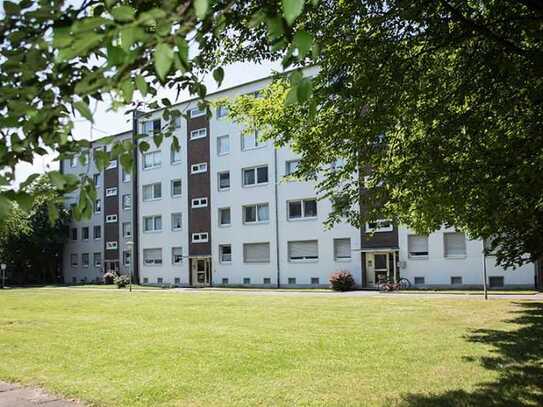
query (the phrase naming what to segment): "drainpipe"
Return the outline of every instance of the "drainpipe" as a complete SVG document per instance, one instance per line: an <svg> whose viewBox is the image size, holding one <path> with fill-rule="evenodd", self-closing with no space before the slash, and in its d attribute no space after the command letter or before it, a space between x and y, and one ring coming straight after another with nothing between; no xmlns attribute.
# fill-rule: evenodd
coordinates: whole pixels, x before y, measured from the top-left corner
<svg viewBox="0 0 543 407"><path fill-rule="evenodd" d="M278 177L277 160L278 162L277 153L277 149L274 145L274 189L275 211L275 228L276 250L276 260L277 282L277 288L281 288L280 277L281 276L280 269L280 261L279 256L280 252L279 245L279 224L278 201Z"/></svg>
<svg viewBox="0 0 543 407"><path fill-rule="evenodd" d="M137 140L138 132L138 117L140 116L140 112L135 108L132 112L132 141L134 145L132 174L131 172L132 188L132 240L133 242L131 259L132 265L131 265L133 273L132 279L137 283L140 284L139 273L139 236L138 219L139 215L138 192L139 189L138 184L138 144Z"/></svg>

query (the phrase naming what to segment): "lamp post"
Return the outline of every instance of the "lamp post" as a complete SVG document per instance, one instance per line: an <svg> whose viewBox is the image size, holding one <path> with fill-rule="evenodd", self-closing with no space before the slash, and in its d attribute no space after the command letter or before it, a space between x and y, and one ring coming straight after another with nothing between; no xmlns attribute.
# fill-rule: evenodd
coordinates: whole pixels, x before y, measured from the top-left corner
<svg viewBox="0 0 543 407"><path fill-rule="evenodd" d="M1 288L4 289L5 287L5 276L7 265L5 263L1 263L3 264L0 264L1 274L2 272L1 284Z"/></svg>
<svg viewBox="0 0 543 407"><path fill-rule="evenodd" d="M129 270L130 279L129 284L129 291L132 292L133 269L132 261L133 263L132 248L134 243L133 241L129 241L125 244L127 244L129 253L129 257L130 261L128 266Z"/></svg>

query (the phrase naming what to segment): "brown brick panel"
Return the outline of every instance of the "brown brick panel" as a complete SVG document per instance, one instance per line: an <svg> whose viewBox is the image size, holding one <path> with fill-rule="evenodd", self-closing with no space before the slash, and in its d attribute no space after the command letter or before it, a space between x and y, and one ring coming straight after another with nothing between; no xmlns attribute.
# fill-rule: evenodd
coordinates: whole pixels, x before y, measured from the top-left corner
<svg viewBox="0 0 543 407"><path fill-rule="evenodd" d="M119 191L116 196L106 197L106 188L116 187L119 188L119 163L116 168L108 169L104 171L104 184L103 188L104 192L103 204L104 222L104 260L119 260L119 249L115 250L107 250L106 246L108 241L117 241L120 245L119 238ZM106 223L105 219L107 215L117 215L118 221L115 223Z"/></svg>

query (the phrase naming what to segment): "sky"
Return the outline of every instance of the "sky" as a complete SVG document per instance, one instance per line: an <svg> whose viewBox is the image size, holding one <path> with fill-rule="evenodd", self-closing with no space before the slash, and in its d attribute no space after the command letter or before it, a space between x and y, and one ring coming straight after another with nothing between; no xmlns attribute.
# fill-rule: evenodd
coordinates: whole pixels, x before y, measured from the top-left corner
<svg viewBox="0 0 543 407"><path fill-rule="evenodd" d="M127 109L111 111L111 107L106 101L94 106L94 125L82 118L76 118L73 134L76 139L83 139L94 140L107 135L116 134L131 129L130 116L124 114ZM204 79L204 83L207 87L208 93L227 88L268 76L274 71L281 71L280 63L265 63L261 64L245 63L238 63L225 67L225 77L219 89L216 83L210 76ZM33 163L21 163L16 168L16 177L14 185L18 185L30 175L37 172L42 173L51 170L58 169L58 162L54 161L54 154L44 156L36 156ZM168 90L164 89L158 93L158 99L165 97L175 98L175 94ZM179 96L179 101L190 97L189 92Z"/></svg>

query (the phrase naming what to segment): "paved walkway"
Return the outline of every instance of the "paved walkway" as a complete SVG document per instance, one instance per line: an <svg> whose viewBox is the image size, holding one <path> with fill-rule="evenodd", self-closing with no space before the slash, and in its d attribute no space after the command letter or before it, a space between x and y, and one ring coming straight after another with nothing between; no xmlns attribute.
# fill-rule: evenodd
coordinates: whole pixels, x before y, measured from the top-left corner
<svg viewBox="0 0 543 407"><path fill-rule="evenodd" d="M49 394L38 388L25 387L0 381L0 407L75 407L77 406L82 407L83 404L73 401L64 400Z"/></svg>

